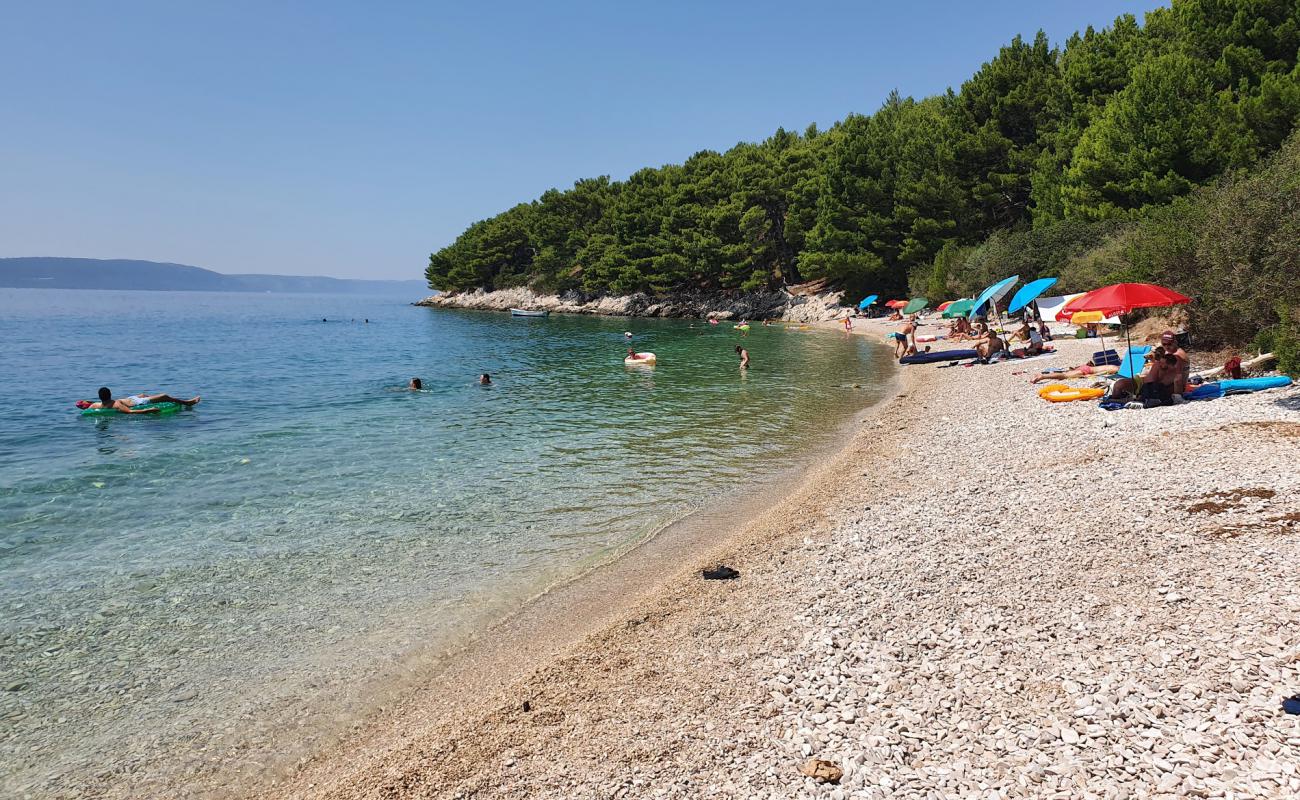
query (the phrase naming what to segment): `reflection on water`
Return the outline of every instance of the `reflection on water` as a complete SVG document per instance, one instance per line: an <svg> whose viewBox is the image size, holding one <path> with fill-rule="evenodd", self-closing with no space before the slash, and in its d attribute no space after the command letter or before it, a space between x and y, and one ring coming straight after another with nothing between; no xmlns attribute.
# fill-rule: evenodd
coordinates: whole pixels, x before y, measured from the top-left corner
<svg viewBox="0 0 1300 800"><path fill-rule="evenodd" d="M752 485L834 434L835 425L874 398L853 384L869 386L880 363L860 337L757 328L743 340L755 360L748 372L737 368L738 330L673 321L551 317L543 320L415 308L384 298L0 290L0 327L19 386L42 387L0 423L0 686L0 744L0 794L52 795L93 784L100 773L130 774L136 787L159 786L220 763L221 753L263 762L277 756L276 738L307 746L374 702L372 679L401 678L404 654L423 646L450 646L545 586L581 570L727 491ZM202 393L197 409L162 418L79 418L70 404L101 386ZM637 350L657 352L657 367L623 367L627 329ZM101 341L125 327L132 331L129 348L68 346L70 342ZM413 375L424 380L420 393L402 389Z"/></svg>

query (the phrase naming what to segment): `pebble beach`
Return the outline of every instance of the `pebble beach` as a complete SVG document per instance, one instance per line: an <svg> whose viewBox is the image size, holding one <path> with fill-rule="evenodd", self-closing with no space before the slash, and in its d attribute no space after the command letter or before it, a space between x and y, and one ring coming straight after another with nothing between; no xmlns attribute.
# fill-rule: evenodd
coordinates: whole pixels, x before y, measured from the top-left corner
<svg viewBox="0 0 1300 800"><path fill-rule="evenodd" d="M850 442L765 511L660 568L653 583L605 606L591 631L535 644L491 679L459 693L416 694L357 729L337 750L310 761L266 792L267 798L652 797L965 798L1300 797L1300 717L1283 714L1279 701L1300 690L1300 592L1293 575L1300 552L1300 389L1292 388L1164 408L1106 413L1090 402L1048 404L1029 386L1027 371L1082 363L1095 343L1067 340L1053 357L985 366L901 368L897 394L857 423ZM720 562L740 570L738 581L703 581L698 570ZM860 322L857 333L881 337L887 326Z"/></svg>

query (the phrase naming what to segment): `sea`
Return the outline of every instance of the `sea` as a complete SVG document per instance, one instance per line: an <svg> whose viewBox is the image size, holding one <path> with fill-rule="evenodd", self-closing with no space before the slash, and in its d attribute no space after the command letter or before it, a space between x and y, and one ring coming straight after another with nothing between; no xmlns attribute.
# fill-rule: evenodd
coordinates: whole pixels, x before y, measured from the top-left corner
<svg viewBox="0 0 1300 800"><path fill-rule="evenodd" d="M0 797L92 796L110 786L182 786L227 764L274 765L309 753L367 715L412 673L411 662L441 658L539 594L608 561L684 518L797 471L845 435L848 421L887 392L892 367L886 350L860 336L784 324L742 331L701 321L558 316L541 319L413 306L409 296L375 296L0 289L0 374L7 398L0 420ZM164 416L86 417L73 406L102 386L118 395L154 391L203 398L192 410ZM623 365L627 346L657 354L655 367ZM747 347L753 366L739 370L735 345Z"/></svg>

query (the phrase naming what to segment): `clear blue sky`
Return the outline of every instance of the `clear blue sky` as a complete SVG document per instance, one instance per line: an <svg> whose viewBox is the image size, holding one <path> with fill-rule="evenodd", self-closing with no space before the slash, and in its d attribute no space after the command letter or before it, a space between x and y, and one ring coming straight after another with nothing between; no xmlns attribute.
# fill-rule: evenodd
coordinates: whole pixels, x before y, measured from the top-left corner
<svg viewBox="0 0 1300 800"><path fill-rule="evenodd" d="M581 177L607 174L621 179L639 167L679 162L700 149L724 150L739 141L763 139L779 126L801 130L813 121L823 128L850 112L871 113L892 88L919 97L958 85L1018 32L1030 37L1042 27L1055 43L1090 24L1101 28L1124 11L1140 15L1159 2L1033 0L970 2L592 2L464 3L58 2L8 3L0 34L0 256L52 255L177 261L223 271L389 278L420 278L429 252L448 244L468 224Z"/></svg>

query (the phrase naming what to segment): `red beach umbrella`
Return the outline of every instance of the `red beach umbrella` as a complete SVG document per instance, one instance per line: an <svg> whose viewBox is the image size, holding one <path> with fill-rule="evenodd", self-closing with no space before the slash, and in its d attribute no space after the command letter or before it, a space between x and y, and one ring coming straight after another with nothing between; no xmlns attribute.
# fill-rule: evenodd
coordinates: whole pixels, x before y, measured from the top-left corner
<svg viewBox="0 0 1300 800"><path fill-rule="evenodd" d="M1190 303L1193 299L1170 289L1153 284L1137 283L1121 283L1100 288L1084 294L1067 303L1058 314L1071 314L1084 311L1101 311L1107 316L1122 316L1140 308L1162 307Z"/></svg>
<svg viewBox="0 0 1300 800"><path fill-rule="evenodd" d="M1067 303L1060 313L1073 313L1087 311L1098 311L1108 316L1121 316L1130 314L1134 309L1164 307L1190 303L1193 299L1170 289L1153 284L1139 283L1121 283L1104 287L1087 293ZM1131 345L1126 324L1125 329L1126 341L1131 351Z"/></svg>
<svg viewBox="0 0 1300 800"><path fill-rule="evenodd" d="M946 301L937 306L936 310L941 312L945 310L956 301Z"/></svg>
<svg viewBox="0 0 1300 800"><path fill-rule="evenodd" d="M907 300L889 300L885 305L892 309L900 309L906 306L908 302Z"/></svg>

